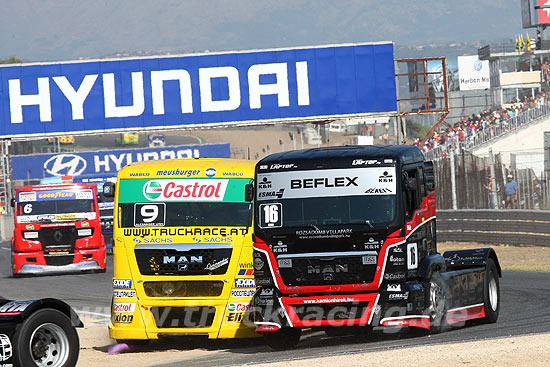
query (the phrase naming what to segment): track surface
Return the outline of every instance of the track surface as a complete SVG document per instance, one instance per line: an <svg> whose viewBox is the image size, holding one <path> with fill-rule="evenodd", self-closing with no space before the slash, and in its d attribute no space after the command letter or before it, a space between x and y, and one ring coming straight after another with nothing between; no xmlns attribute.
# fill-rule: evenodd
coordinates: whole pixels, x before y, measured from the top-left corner
<svg viewBox="0 0 550 367"><path fill-rule="evenodd" d="M232 341L222 340L203 340L196 337L175 340L171 342L154 342L150 345L151 350L175 349L190 350L198 348L216 351L205 357L182 358L181 362L169 364L174 367L190 363L194 366L217 366L251 364L336 355L400 348L410 346L458 342L545 332L550 331L550 273L504 272L501 282L501 307L499 320L496 324L468 326L428 337L412 337L405 330L397 333L383 333L384 329L375 329L374 335L365 340L352 336L346 337L328 337L322 332L312 332L303 336L298 348L290 352L274 352L262 343L261 339ZM54 297L62 299L78 310L102 313L109 313L112 291L112 257L108 257L108 273L98 274L79 274L46 276L16 279L11 277L9 243L0 241L0 296L13 299L32 299L46 297ZM152 356L151 365L162 365L158 359Z"/></svg>

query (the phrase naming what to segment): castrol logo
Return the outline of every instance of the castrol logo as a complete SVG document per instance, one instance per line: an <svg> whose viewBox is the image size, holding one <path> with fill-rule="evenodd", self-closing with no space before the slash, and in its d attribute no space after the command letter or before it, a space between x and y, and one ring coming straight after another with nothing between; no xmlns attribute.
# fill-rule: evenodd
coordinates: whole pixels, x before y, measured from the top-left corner
<svg viewBox="0 0 550 367"><path fill-rule="evenodd" d="M124 303L114 302L113 305L113 312L124 313L134 313L136 308L136 303Z"/></svg>
<svg viewBox="0 0 550 367"><path fill-rule="evenodd" d="M229 180L217 179L177 179L175 180L152 180L145 183L143 187L143 196L147 199L151 201L223 201Z"/></svg>

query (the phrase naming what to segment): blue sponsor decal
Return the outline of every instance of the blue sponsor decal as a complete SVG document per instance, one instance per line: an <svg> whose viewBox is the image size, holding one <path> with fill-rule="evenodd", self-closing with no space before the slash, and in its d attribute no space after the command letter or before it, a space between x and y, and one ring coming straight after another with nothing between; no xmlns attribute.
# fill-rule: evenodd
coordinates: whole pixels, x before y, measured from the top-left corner
<svg viewBox="0 0 550 367"><path fill-rule="evenodd" d="M213 168L208 168L205 172L206 176L209 177L214 177L216 174L216 170Z"/></svg>
<svg viewBox="0 0 550 367"><path fill-rule="evenodd" d="M132 239L135 244L168 244L173 243L173 242L172 238L140 238L136 237Z"/></svg>
<svg viewBox="0 0 550 367"><path fill-rule="evenodd" d="M132 289L132 280L128 279L113 279L113 288L116 289Z"/></svg>
<svg viewBox="0 0 550 367"><path fill-rule="evenodd" d="M235 281L235 288L255 288L255 282L253 278L236 278Z"/></svg>
<svg viewBox="0 0 550 367"><path fill-rule="evenodd" d="M293 121L334 116L395 112L397 111L393 43L384 43L309 47L303 48L116 60L86 61L24 65L8 65L0 68L0 137L8 137L131 129L136 131L156 127L171 128L267 121Z"/></svg>
<svg viewBox="0 0 550 367"><path fill-rule="evenodd" d="M201 157L216 158L230 158L230 143L220 144L178 146L141 149L127 149L103 151L32 155L11 157L13 180L38 179L48 177L91 175L102 174L106 176L114 176L121 168L130 163L140 161L176 158L197 158ZM158 171L165 175L170 175L180 173L184 176L194 175L196 170L191 170L173 169L175 170ZM139 173L138 177L146 177L150 173Z"/></svg>

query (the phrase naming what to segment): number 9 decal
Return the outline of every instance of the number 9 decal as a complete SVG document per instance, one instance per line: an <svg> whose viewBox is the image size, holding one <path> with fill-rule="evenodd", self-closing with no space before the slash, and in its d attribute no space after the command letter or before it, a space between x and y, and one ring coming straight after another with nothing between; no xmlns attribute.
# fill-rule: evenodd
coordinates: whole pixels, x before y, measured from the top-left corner
<svg viewBox="0 0 550 367"><path fill-rule="evenodd" d="M278 203L274 203L272 204L263 204L259 206L260 224L260 228L265 228L282 227L282 204Z"/></svg>
<svg viewBox="0 0 550 367"><path fill-rule="evenodd" d="M145 205L140 208L142 219L143 223L148 223L152 222L157 218L159 213L159 209L157 205Z"/></svg>
<svg viewBox="0 0 550 367"><path fill-rule="evenodd" d="M156 227L165 225L165 221L166 203L136 203L134 207L134 227Z"/></svg>

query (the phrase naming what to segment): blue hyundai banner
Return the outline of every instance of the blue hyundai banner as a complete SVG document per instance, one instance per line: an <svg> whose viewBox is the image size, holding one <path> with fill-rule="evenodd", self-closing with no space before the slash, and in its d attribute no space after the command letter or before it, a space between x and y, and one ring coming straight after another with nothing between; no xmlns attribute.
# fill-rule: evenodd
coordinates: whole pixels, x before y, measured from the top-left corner
<svg viewBox="0 0 550 367"><path fill-rule="evenodd" d="M52 135L67 133L153 128L188 127L262 121L299 120L327 117L393 112L397 110L393 48L393 43L377 43L273 50L166 57L24 65L0 67L0 137L22 137Z"/></svg>
<svg viewBox="0 0 550 367"><path fill-rule="evenodd" d="M41 179L49 177L64 176L99 175L109 174L116 175L121 168L130 163L139 161L180 158L197 158L201 157L216 158L230 158L230 143L217 144L163 147L161 148L128 149L86 152L79 152L17 156L11 156L13 180Z"/></svg>

